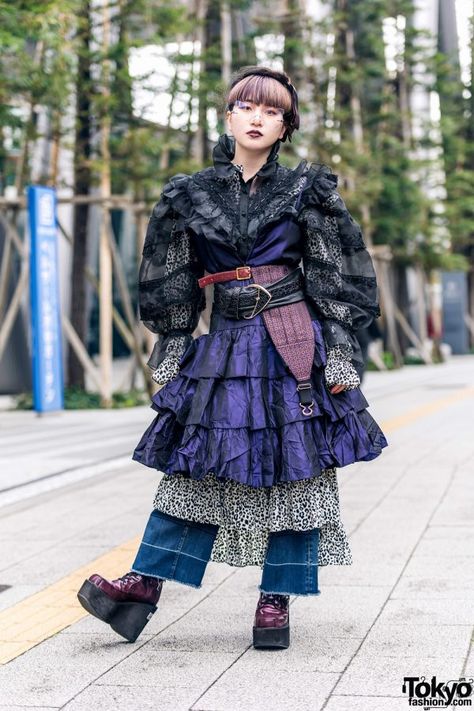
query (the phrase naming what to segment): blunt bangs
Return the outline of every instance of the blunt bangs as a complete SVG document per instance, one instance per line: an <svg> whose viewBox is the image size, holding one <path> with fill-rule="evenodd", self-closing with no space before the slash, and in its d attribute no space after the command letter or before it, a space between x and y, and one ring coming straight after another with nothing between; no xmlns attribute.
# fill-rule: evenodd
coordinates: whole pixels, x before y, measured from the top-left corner
<svg viewBox="0 0 474 711"><path fill-rule="evenodd" d="M244 78L231 89L228 96L228 104L232 105L236 100L247 101L263 105L283 108L286 113L292 109L291 97L289 91L278 81L270 77L258 75L251 75Z"/></svg>

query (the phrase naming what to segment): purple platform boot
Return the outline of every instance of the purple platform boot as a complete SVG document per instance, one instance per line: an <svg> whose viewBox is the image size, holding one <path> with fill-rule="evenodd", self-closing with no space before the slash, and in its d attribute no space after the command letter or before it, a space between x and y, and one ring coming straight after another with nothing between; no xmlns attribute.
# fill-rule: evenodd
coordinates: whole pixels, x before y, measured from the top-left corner
<svg viewBox="0 0 474 711"><path fill-rule="evenodd" d="M274 594L266 593L260 593L260 597L257 606L253 630L253 645L255 649L276 648L285 649L289 647L290 642L289 613L289 595Z"/></svg>
<svg viewBox="0 0 474 711"><path fill-rule="evenodd" d="M110 581L97 574L91 575L83 584L77 594L80 603L89 613L110 625L113 630L130 642L134 642L153 615L157 608L157 604L161 594L163 583L162 579L142 575L132 571L117 579Z"/></svg>

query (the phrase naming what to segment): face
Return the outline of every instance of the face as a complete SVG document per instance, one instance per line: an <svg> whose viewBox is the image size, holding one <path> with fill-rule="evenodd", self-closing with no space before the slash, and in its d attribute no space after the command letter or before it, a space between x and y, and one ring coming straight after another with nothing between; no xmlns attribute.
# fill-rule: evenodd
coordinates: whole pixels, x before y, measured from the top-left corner
<svg viewBox="0 0 474 711"><path fill-rule="evenodd" d="M227 130L234 135L236 143L248 150L263 150L272 146L277 139L283 138L286 128L283 121L283 115L281 109L247 101L236 101L232 110L226 112Z"/></svg>

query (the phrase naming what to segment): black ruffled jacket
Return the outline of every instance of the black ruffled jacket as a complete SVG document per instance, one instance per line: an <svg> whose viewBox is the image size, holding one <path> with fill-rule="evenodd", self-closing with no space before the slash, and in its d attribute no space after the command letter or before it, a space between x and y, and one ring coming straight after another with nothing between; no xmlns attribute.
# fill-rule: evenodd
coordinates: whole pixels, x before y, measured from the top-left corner
<svg viewBox="0 0 474 711"><path fill-rule="evenodd" d="M293 170L280 165L277 160L280 141L275 142L265 164L253 178L249 196L238 167L231 162L234 154L234 139L222 134L213 151L214 165L192 175L176 174L164 187L160 200L154 207L147 229L139 275L139 301L140 317L148 328L161 336L148 362L154 370L167 355L181 356L189 344L205 304L205 297L197 282L204 273L228 270L243 264L279 263L297 266L302 260L308 304L322 324L327 348L341 347L349 352L351 360L361 362L360 349L352 332L371 323L379 314L376 279L372 261L365 247L359 225L353 219L336 189L338 178L326 165L302 162ZM276 251L259 249L268 228L284 221L287 228Z"/></svg>

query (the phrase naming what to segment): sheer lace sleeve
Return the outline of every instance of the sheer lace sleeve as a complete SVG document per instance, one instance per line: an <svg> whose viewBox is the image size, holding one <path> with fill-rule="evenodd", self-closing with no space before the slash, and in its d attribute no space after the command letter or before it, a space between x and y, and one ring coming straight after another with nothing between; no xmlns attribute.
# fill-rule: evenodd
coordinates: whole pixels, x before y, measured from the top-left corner
<svg viewBox="0 0 474 711"><path fill-rule="evenodd" d="M336 189L338 178L327 166L313 164L309 172L310 176L302 197L302 206L298 217L303 229L303 263L305 275L305 290L308 298L322 322L325 341L328 349L337 348L337 353L347 353L347 360L362 362L362 356L354 331L369 325L380 313L377 297L377 284L372 260L365 246L359 224L352 217Z"/></svg>
<svg viewBox="0 0 474 711"><path fill-rule="evenodd" d="M160 336L147 363L155 371L166 359L168 372L170 366L177 365L192 341L192 333L198 324L200 312L205 308L204 291L198 286L198 279L205 272L198 260L193 244L192 234L186 229L185 219L189 214L189 200L186 190L188 176L178 173L164 187L160 200L154 207L147 229L138 279L138 289L140 318L148 329Z"/></svg>

